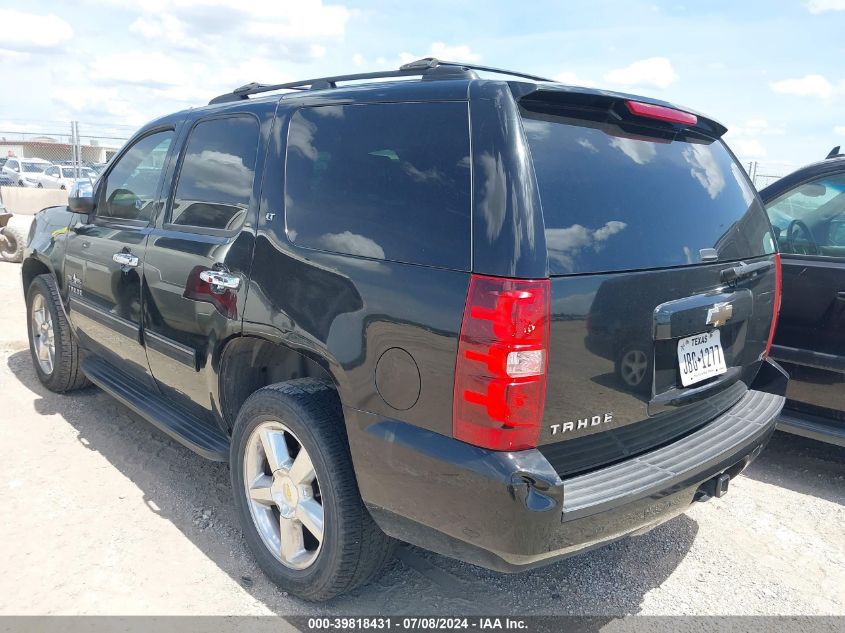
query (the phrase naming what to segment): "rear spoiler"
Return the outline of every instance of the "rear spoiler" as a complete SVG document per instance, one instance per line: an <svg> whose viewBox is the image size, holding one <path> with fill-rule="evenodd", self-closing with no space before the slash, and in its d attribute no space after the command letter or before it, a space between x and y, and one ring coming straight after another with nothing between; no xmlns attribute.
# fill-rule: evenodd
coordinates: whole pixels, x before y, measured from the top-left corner
<svg viewBox="0 0 845 633"><path fill-rule="evenodd" d="M694 131L713 139L719 139L728 129L717 121L692 110L679 107L669 103L628 94L553 84L531 84L524 82L509 82L512 91L519 104L532 109L552 108L564 112L568 111L578 118L585 118L598 122L626 124L672 133L684 130Z"/></svg>

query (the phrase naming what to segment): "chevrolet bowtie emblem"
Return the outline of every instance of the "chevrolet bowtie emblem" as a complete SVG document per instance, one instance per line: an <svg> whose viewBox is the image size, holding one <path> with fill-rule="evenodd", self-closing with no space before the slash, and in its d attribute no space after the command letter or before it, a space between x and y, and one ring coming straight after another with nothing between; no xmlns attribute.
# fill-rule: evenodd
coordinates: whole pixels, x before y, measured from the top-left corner
<svg viewBox="0 0 845 633"><path fill-rule="evenodd" d="M706 320L706 324L711 325L715 327L719 327L723 325L732 317L733 307L731 303L727 302L715 303L708 311Z"/></svg>

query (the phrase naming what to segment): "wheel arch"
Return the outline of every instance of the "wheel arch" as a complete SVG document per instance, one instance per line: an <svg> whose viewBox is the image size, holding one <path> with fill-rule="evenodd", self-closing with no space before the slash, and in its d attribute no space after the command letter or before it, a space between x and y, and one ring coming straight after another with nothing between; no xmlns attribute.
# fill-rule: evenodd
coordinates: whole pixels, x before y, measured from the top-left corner
<svg viewBox="0 0 845 633"><path fill-rule="evenodd" d="M341 388L330 368L331 364L328 359L315 354L309 350L299 349L286 343L251 334L245 334L229 340L221 351L218 371L220 408L221 415L230 432L243 402L254 392L266 386L300 378L314 378L331 386L340 394Z"/></svg>
<svg viewBox="0 0 845 633"><path fill-rule="evenodd" d="M55 276L54 272L46 263L34 256L31 256L24 259L22 263L21 276L24 294L28 291L29 287L34 279L39 275L44 274L50 274Z"/></svg>

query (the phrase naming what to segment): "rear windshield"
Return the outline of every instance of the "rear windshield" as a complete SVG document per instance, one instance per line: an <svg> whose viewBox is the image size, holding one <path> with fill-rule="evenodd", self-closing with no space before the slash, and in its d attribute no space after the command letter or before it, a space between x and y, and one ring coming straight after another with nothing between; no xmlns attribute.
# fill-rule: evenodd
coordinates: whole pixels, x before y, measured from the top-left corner
<svg viewBox="0 0 845 633"><path fill-rule="evenodd" d="M543 208L550 271L552 275L657 268L698 264L702 261L701 249L716 249L721 262L773 253L774 247L766 215L740 166L720 141L706 141L699 138L668 139L630 136L614 125L583 122L522 108L523 121L534 164Z"/></svg>

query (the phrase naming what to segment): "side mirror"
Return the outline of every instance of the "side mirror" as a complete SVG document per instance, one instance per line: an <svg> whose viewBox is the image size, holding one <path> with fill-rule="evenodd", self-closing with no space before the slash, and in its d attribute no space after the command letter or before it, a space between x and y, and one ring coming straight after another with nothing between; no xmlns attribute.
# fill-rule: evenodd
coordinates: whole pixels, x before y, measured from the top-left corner
<svg viewBox="0 0 845 633"><path fill-rule="evenodd" d="M71 188L68 197L68 209L72 212L85 216L93 212L95 207L95 201L93 187L90 181L86 179L77 179Z"/></svg>

